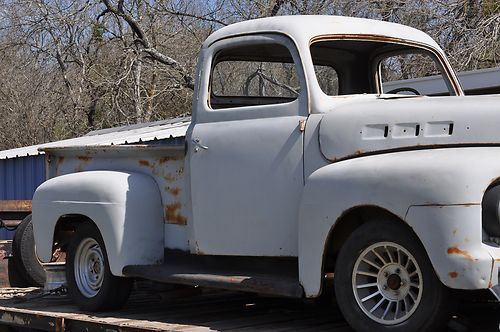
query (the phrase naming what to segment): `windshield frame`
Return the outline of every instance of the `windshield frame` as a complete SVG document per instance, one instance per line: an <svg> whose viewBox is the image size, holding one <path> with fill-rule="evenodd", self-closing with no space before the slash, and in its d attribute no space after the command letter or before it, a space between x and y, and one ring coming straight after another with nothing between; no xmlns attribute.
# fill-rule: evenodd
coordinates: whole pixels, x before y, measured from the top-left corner
<svg viewBox="0 0 500 332"><path fill-rule="evenodd" d="M416 52L420 51L431 56L436 61L436 65L442 70L442 76L448 88L450 95L460 96L464 95L463 91L455 73L449 63L448 60L442 51L429 45L414 41L407 40L384 36L365 34L367 35L353 34L331 34L327 35L321 35L313 37L309 42L309 52L312 60L311 46L316 43L326 41L357 41L378 42L407 47L414 50ZM375 86L378 92L377 94L381 94L382 90L379 73L378 73L380 61L376 62L377 58L381 58L382 53L379 53L369 60L373 62L375 59L376 65L370 70L374 71L371 74L375 81ZM320 89L316 75L314 76L315 88ZM345 94L338 97L345 97L351 94ZM331 97L336 97L338 96L328 96Z"/></svg>

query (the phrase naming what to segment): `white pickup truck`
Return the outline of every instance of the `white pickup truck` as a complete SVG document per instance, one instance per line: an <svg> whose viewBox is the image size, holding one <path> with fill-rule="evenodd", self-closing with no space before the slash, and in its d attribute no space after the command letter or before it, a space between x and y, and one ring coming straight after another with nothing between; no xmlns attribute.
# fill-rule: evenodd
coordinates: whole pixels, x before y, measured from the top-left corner
<svg viewBox="0 0 500 332"><path fill-rule="evenodd" d="M33 201L33 219L36 251L41 262L50 262L56 247L66 252L66 277L70 293L77 304L85 310L103 310L120 307L127 300L134 277L179 284L196 285L299 298L317 298L324 292L326 279L333 276L336 299L350 326L359 331L425 331L439 328L447 318L449 290L490 290L500 299L499 273L500 269L500 96L466 97L442 50L427 34L409 27L373 20L328 16L298 16L260 19L231 25L212 34L202 45L197 71L192 115L185 146L114 146L46 149L49 179L37 189ZM438 77L443 93L437 97L417 88L430 76Z"/></svg>

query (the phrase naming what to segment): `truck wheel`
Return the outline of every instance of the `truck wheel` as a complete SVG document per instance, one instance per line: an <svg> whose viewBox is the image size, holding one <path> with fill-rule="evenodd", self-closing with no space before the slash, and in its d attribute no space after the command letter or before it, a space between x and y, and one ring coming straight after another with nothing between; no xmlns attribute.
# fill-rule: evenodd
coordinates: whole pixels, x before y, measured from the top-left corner
<svg viewBox="0 0 500 332"><path fill-rule="evenodd" d="M337 302L346 320L357 331L429 331L440 330L449 319L450 309L447 305L448 290L438 279L424 249L416 235L402 225L381 220L366 223L353 232L341 249L337 260L334 281Z"/></svg>
<svg viewBox="0 0 500 332"><path fill-rule="evenodd" d="M18 226L12 243L12 257L9 262L9 280L12 286L17 287L43 287L46 279L46 274L42 266L35 253L35 246L33 233L32 216L30 213Z"/></svg>
<svg viewBox="0 0 500 332"><path fill-rule="evenodd" d="M66 266L66 275L69 293L73 300L82 310L95 311L118 309L124 305L128 298L130 293L133 280L127 278L117 277L112 275L109 267L105 246L99 231L93 224L85 223L78 227L68 247Z"/></svg>

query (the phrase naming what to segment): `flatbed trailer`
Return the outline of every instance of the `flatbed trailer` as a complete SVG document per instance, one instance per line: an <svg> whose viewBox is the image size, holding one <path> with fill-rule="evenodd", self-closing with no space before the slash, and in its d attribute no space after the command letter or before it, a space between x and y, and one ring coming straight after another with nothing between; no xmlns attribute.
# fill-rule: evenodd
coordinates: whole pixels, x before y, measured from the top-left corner
<svg viewBox="0 0 500 332"><path fill-rule="evenodd" d="M176 288L163 290L135 289L125 308L119 311L102 313L88 313L79 311L66 295L51 295L40 298L41 290L37 288L18 289L14 288L2 288L0 292L0 324L15 328L48 331L197 331L288 331L292 330L309 331L352 331L342 317L338 309L304 304L302 301L276 298L263 298L256 295L191 288Z"/></svg>
<svg viewBox="0 0 500 332"><path fill-rule="evenodd" d="M352 331L342 317L341 313L335 305L327 305L280 298L267 298L256 295L214 290L158 286L145 284L136 287L125 308L119 311L103 313L90 313L79 311L67 295L45 295L40 288L0 288L0 325L0 331L8 330L75 331L180 331L187 332L220 331L324 331L344 332ZM451 321L449 331L498 331L500 304L486 301L474 301L462 306L459 314Z"/></svg>

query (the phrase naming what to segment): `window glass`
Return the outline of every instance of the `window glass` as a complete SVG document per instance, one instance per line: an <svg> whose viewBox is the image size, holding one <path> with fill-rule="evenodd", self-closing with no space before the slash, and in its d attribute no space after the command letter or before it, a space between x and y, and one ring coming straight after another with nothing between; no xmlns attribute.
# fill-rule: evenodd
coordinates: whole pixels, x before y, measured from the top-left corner
<svg viewBox="0 0 500 332"><path fill-rule="evenodd" d="M339 93L339 84L337 72L330 66L314 65L315 73L320 87L324 93L330 96L337 96Z"/></svg>
<svg viewBox="0 0 500 332"><path fill-rule="evenodd" d="M403 53L386 57L380 63L380 74L382 82L382 89L384 93L393 93L413 95L434 94L442 94L449 95L448 89L440 68L433 57L425 53Z"/></svg>
<svg viewBox="0 0 500 332"><path fill-rule="evenodd" d="M212 93L216 96L233 96L256 97L272 97L295 98L299 95L299 83L294 64L290 63L265 62L261 61L224 61L217 63L213 71L212 86Z"/></svg>
<svg viewBox="0 0 500 332"><path fill-rule="evenodd" d="M300 92L300 83L296 68L291 53L284 45L272 43L251 44L229 47L217 53L211 75L210 98L210 106L214 109L285 103L296 100Z"/></svg>

